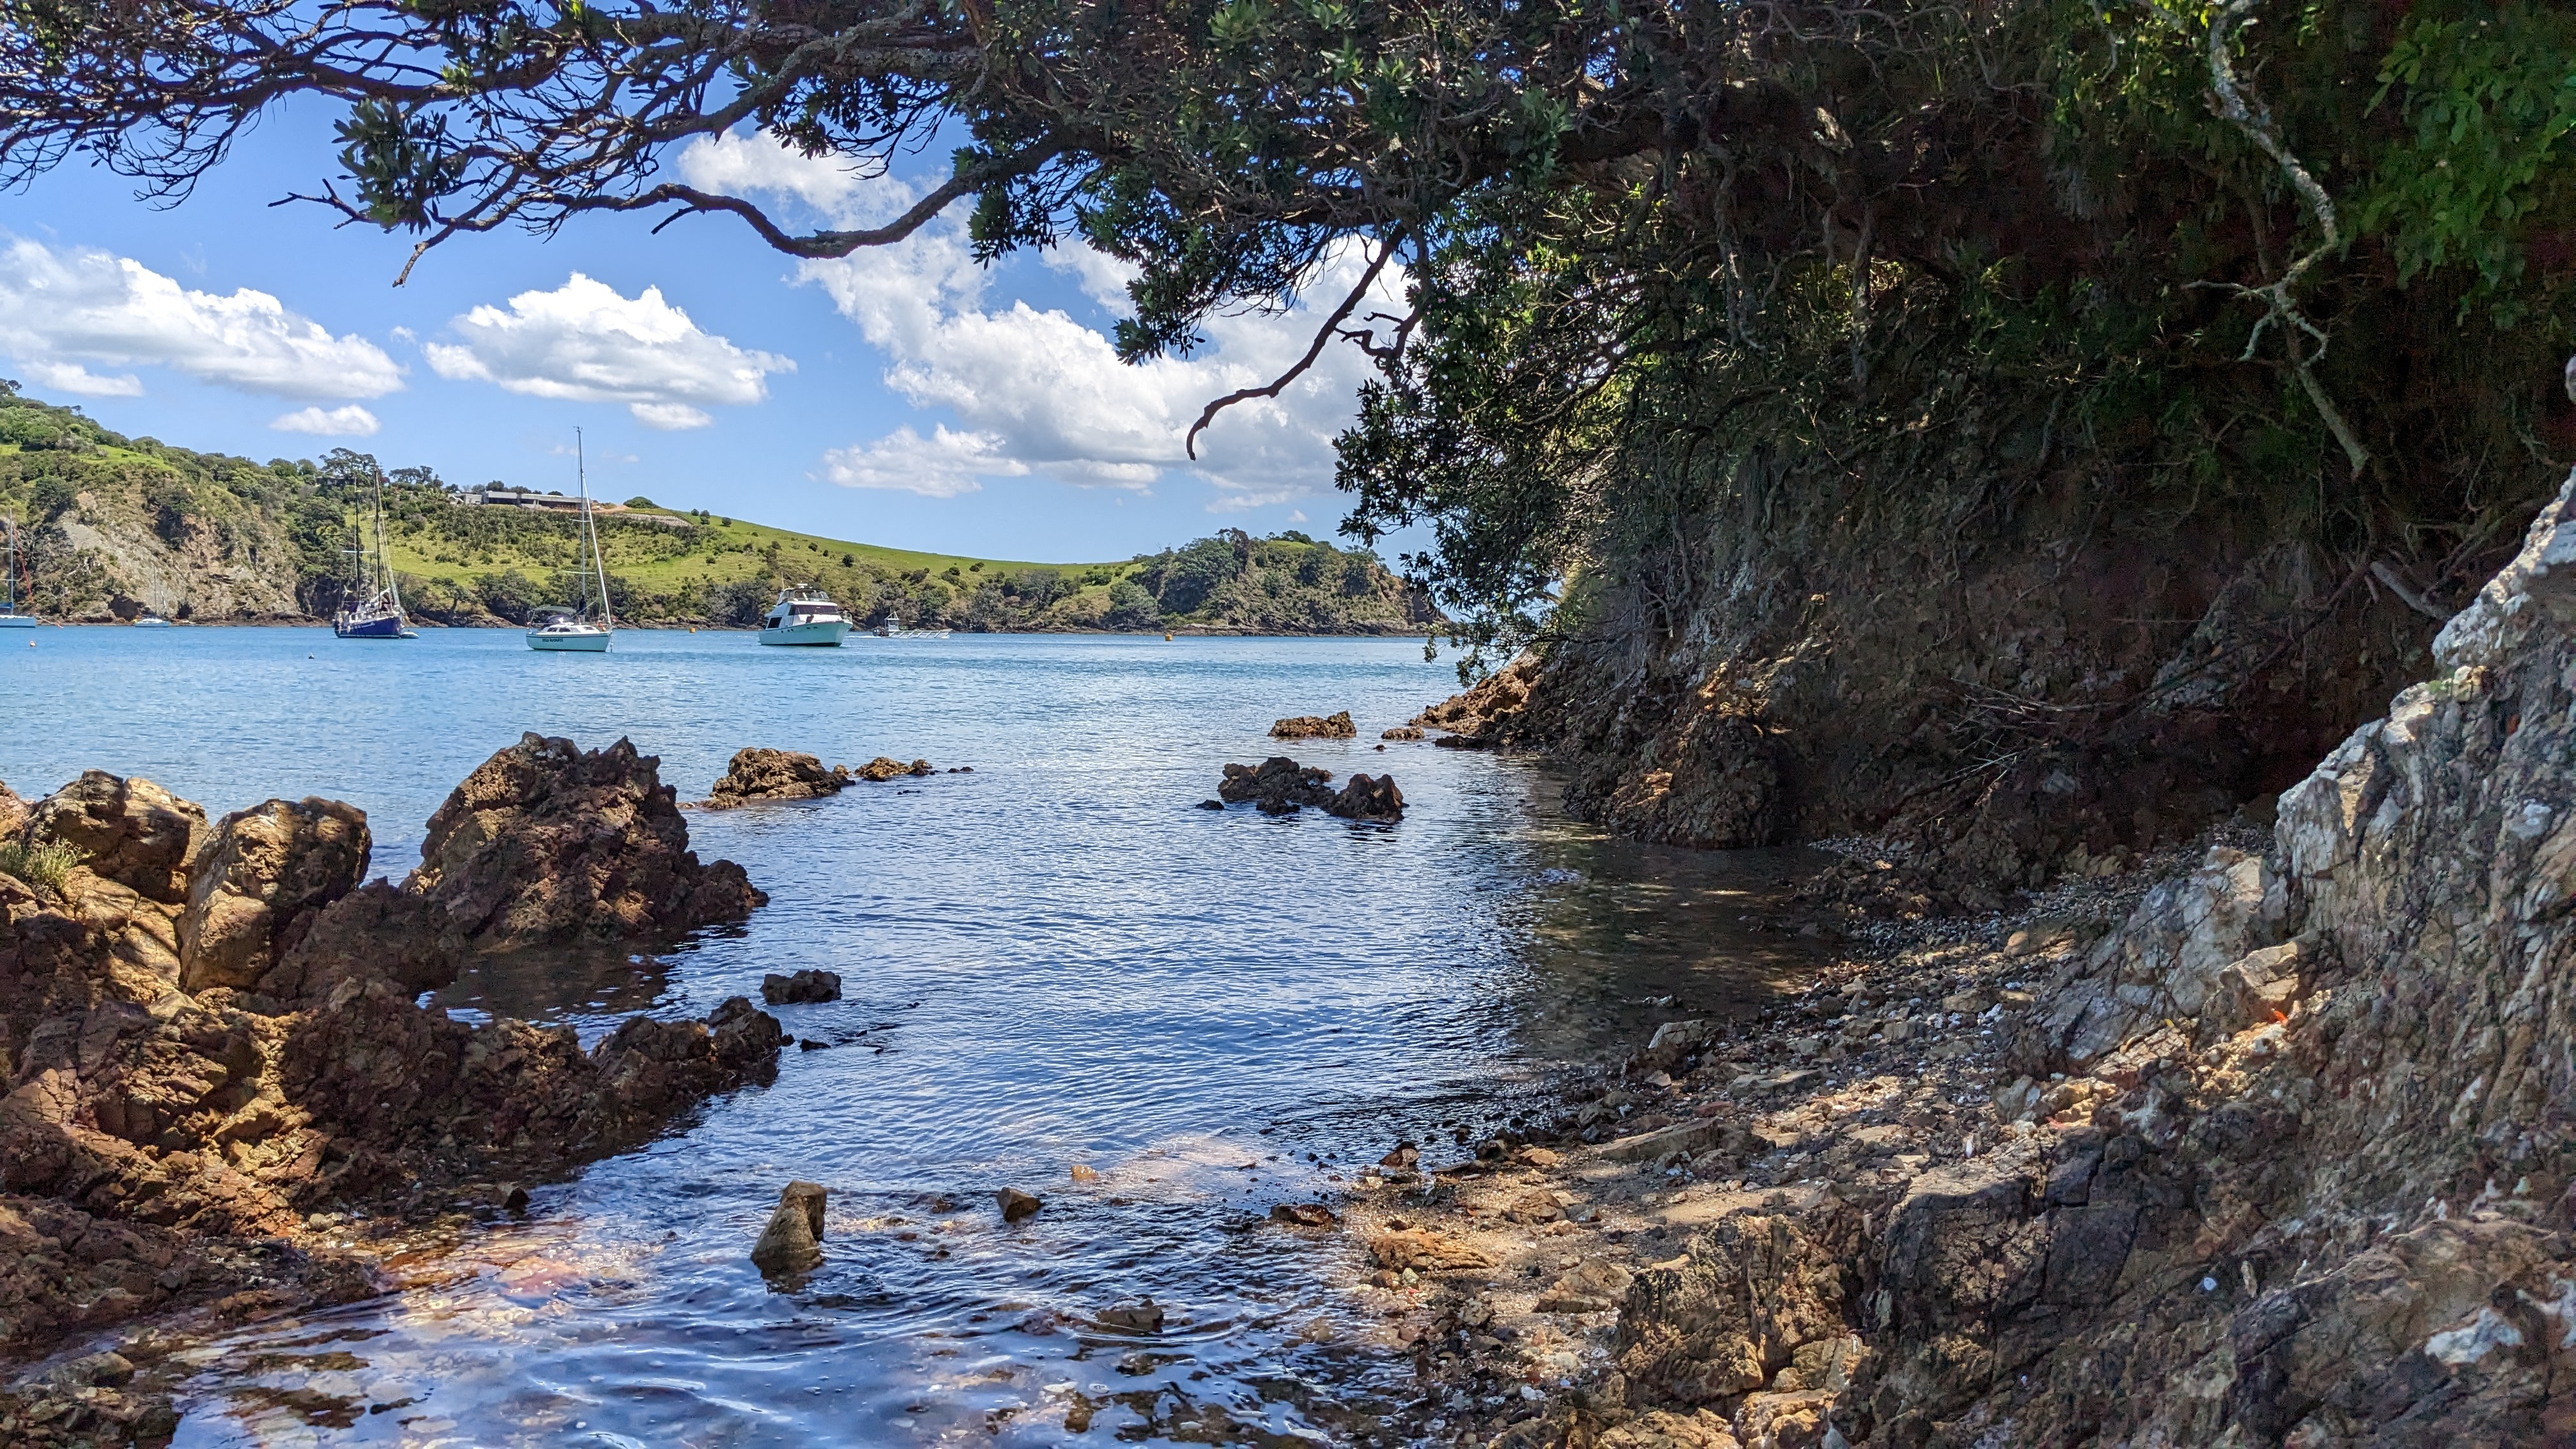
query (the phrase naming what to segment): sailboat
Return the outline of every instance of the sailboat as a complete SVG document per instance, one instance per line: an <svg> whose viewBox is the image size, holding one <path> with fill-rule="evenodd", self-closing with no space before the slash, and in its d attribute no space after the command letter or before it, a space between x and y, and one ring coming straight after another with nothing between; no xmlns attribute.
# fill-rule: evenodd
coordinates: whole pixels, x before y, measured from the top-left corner
<svg viewBox="0 0 2576 1449"><path fill-rule="evenodd" d="M0 567L0 628L35 628L39 622L34 616L17 612L16 590L21 568L17 556L17 533L15 520L0 518L0 533L5 533L6 550L5 567Z"/></svg>
<svg viewBox="0 0 2576 1449"><path fill-rule="evenodd" d="M346 551L353 555L355 581L349 602L334 615L334 635L344 639L408 639L418 637L408 624L386 549L382 493L384 480L380 470L374 480L371 504L374 539L372 552L360 548Z"/></svg>
<svg viewBox="0 0 2576 1449"><path fill-rule="evenodd" d="M605 652L610 648L613 626L607 580L586 485L586 472L580 430L576 430L576 449L583 541L586 554L581 571L583 596L580 612L556 606L537 611L535 617L543 621L527 631L526 638L530 649L569 652ZM595 578L599 590L598 623L589 622L590 589Z"/></svg>

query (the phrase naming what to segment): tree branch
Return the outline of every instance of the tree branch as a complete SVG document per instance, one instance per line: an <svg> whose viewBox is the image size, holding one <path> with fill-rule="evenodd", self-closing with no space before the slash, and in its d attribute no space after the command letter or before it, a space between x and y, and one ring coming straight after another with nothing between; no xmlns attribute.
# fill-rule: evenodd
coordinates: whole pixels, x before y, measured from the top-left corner
<svg viewBox="0 0 2576 1449"><path fill-rule="evenodd" d="M1185 438L1185 455L1195 461L1195 439L1211 424L1220 411L1235 404L1259 398L1275 398L1313 365L1329 341L1339 334L1342 325L1370 291L1387 262L1393 258L1404 233L1401 226L1389 236L1356 285L1318 329L1303 356L1283 374L1265 386L1242 389L1209 402Z"/></svg>

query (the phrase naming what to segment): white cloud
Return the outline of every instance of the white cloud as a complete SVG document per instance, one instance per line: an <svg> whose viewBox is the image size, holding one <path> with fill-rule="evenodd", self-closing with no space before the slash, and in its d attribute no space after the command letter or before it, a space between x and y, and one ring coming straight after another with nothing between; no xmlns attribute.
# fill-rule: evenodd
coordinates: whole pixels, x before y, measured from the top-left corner
<svg viewBox="0 0 2576 1449"><path fill-rule="evenodd" d="M1201 436L1195 464L1184 455L1185 434L1209 399L1274 380L1301 356L1319 320L1309 307L1282 314L1212 318L1199 356L1123 365L1105 333L1060 309L984 303L987 275L970 257L960 227L945 222L897 246L804 265L800 275L819 285L887 358L886 384L917 407L946 409L991 446L975 454L976 465L1004 462L1072 484L1146 490L1170 470L1194 474L1216 487L1211 511L1239 511L1330 491L1334 438L1351 418L1354 393L1371 364L1356 348L1337 344L1280 397L1231 407ZM1104 307L1123 307L1128 268L1085 249L1069 248L1049 258ZM1358 280L1365 263L1355 249L1333 259L1313 285L1312 295L1337 300ZM1402 279L1389 267L1363 310L1399 310Z"/></svg>
<svg viewBox="0 0 2576 1449"><path fill-rule="evenodd" d="M927 440L908 425L868 446L833 449L824 454L824 479L846 487L914 492L927 497L945 498L980 491L982 477L1024 476L1030 467L1002 453L1002 439L993 434L956 432L941 424Z"/></svg>
<svg viewBox="0 0 2576 1449"><path fill-rule="evenodd" d="M716 138L698 138L682 151L675 165L683 181L694 188L738 197L760 192L792 197L839 226L882 223L908 208L922 194L914 187L880 171L833 157L810 158L757 132L735 131Z"/></svg>
<svg viewBox="0 0 2576 1449"><path fill-rule="evenodd" d="M432 368L443 378L491 382L511 392L558 401L625 403L639 421L662 430L701 427L713 421L705 407L754 405L767 397L766 374L794 370L792 359L738 347L723 337L702 331L653 286L631 299L578 272L561 287L551 292L527 291L509 299L508 309L479 305L448 324L457 343L431 343L423 349Z"/></svg>
<svg viewBox="0 0 2576 1449"><path fill-rule="evenodd" d="M367 437L379 432L380 423L376 416L365 407L354 403L326 411L318 406L312 406L274 418L268 425L275 430L327 437Z"/></svg>
<svg viewBox="0 0 2576 1449"><path fill-rule="evenodd" d="M318 323L286 309L274 295L245 288L223 295L189 289L131 259L90 248L53 248L37 241L0 235L0 349L41 385L92 396L139 396L143 384L132 374L100 375L82 365L167 367L194 378L254 393L309 399L370 398L402 388L401 369L380 347L357 335L334 337Z"/></svg>

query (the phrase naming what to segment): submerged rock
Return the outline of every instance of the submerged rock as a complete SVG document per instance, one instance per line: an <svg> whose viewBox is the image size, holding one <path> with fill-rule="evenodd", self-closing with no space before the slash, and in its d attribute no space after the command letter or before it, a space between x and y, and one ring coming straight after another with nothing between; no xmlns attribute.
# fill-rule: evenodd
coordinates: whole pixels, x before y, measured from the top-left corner
<svg viewBox="0 0 2576 1449"><path fill-rule="evenodd" d="M825 767L815 755L752 746L734 754L725 775L715 783L705 804L712 808L728 808L761 801L794 800L830 796L846 788L852 778L846 767Z"/></svg>
<svg viewBox="0 0 2576 1449"><path fill-rule="evenodd" d="M789 1274L807 1271L821 1263L823 1256L819 1243L824 1233L827 1190L819 1184L794 1180L782 1190L778 1203L749 1256L764 1274Z"/></svg>
<svg viewBox="0 0 2576 1449"><path fill-rule="evenodd" d="M1269 732L1272 738L1288 740L1307 738L1347 739L1356 737L1357 729L1349 711L1340 711L1328 717L1305 716L1280 719L1274 723Z"/></svg>
<svg viewBox="0 0 2576 1449"><path fill-rule="evenodd" d="M1328 786L1332 773L1319 768L1302 766L1287 757L1273 757L1256 766L1225 764L1218 796L1226 803L1254 803L1268 813L1293 813L1302 806L1327 806L1336 796Z"/></svg>
<svg viewBox="0 0 2576 1449"><path fill-rule="evenodd" d="M838 974L817 969L803 969L788 975L770 974L764 976L761 988L763 1000L770 1005L820 1003L841 1000L842 980Z"/></svg>
<svg viewBox="0 0 2576 1449"><path fill-rule="evenodd" d="M1406 803L1391 775L1374 776L1362 773L1351 777L1342 790L1324 804L1325 811L1334 816L1358 820L1393 820L1402 818Z"/></svg>
<svg viewBox="0 0 2576 1449"><path fill-rule="evenodd" d="M878 756L857 771L858 777L871 782L883 782L906 776L926 776L937 772L935 766L927 759L917 759L908 764L890 757Z"/></svg>
<svg viewBox="0 0 2576 1449"><path fill-rule="evenodd" d="M642 756L624 738L602 750L583 752L569 740L528 734L478 767L431 817L420 864L404 888L431 903L442 936L485 949L582 938L667 939L704 925L742 920L767 900L730 861L702 865L687 844L687 828L670 788L658 780L658 759Z"/></svg>
<svg viewBox="0 0 2576 1449"><path fill-rule="evenodd" d="M1166 1311L1147 1296L1134 1305L1115 1306L1101 1310L1096 1316L1103 1326L1122 1331L1140 1333L1156 1333L1161 1331L1166 1320Z"/></svg>
<svg viewBox="0 0 2576 1449"><path fill-rule="evenodd" d="M1382 732L1381 739L1391 741L1418 741L1424 738L1425 731L1419 727L1407 725L1390 728Z"/></svg>

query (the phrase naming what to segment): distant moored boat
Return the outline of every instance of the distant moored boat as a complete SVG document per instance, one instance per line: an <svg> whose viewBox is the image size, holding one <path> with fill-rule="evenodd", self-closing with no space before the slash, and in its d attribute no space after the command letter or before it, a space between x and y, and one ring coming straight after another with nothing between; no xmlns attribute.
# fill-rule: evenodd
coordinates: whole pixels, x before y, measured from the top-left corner
<svg viewBox="0 0 2576 1449"><path fill-rule="evenodd" d="M6 552L5 563L0 563L0 628L35 628L39 622L34 616L17 612L16 600L17 585L22 567L17 556L15 520L0 518L0 533L5 533Z"/></svg>
<svg viewBox="0 0 2576 1449"><path fill-rule="evenodd" d="M372 554L363 549L349 549L356 563L352 602L334 614L334 635L344 639L405 639L417 637L408 625L385 547L382 501L383 476L379 470L375 478L372 502L374 545Z"/></svg>
<svg viewBox="0 0 2576 1449"><path fill-rule="evenodd" d="M764 620L758 642L764 645L840 646L852 625L839 606L822 591L814 588L792 588L782 591Z"/></svg>
<svg viewBox="0 0 2576 1449"><path fill-rule="evenodd" d="M530 649L547 652L608 652L614 629L607 580L587 488L580 429L576 429L576 451L583 536L588 557L581 571L583 602L578 610L556 606L537 611L535 618L543 621L528 630L525 637ZM595 623L589 618L591 585L595 576L599 592L598 617Z"/></svg>

